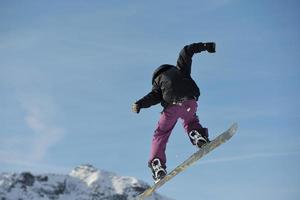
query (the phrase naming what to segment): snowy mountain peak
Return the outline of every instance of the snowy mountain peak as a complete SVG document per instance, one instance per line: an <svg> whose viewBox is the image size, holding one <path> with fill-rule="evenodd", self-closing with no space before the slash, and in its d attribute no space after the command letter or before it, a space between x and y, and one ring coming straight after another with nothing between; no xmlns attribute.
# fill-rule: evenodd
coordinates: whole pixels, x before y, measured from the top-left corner
<svg viewBox="0 0 300 200"><path fill-rule="evenodd" d="M133 177L121 176L114 173L103 170L99 170L91 165L80 165L71 171L69 175L46 174L40 175L34 175L29 172L24 172L19 174L15 173L0 173L0 200L14 200L18 199L27 200L134 200L136 196L150 186L148 184ZM156 193L148 200L166 200L168 199Z"/></svg>
<svg viewBox="0 0 300 200"><path fill-rule="evenodd" d="M84 164L86 165L81 165L77 167L73 170L71 171L70 176L77 178L78 178L84 182L89 186L91 186L94 184L102 183L104 185L109 185L112 178L116 176L116 174L107 171L101 170L96 169L96 168L89 164Z"/></svg>

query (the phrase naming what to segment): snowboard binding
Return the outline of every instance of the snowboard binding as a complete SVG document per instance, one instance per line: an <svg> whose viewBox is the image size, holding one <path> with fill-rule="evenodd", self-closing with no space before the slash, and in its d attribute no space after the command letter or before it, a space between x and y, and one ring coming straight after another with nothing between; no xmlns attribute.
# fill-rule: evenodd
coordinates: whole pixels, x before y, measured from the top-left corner
<svg viewBox="0 0 300 200"><path fill-rule="evenodd" d="M189 132L189 136L191 141L193 145L197 145L199 149L200 147L201 149L201 147L209 142L210 142L208 138L208 137L201 135L198 130L193 130ZM207 134L207 129L205 128L203 128L203 132L204 130Z"/></svg>
<svg viewBox="0 0 300 200"><path fill-rule="evenodd" d="M151 168L152 172L152 176L154 180L155 183L159 182L162 179L166 176L167 172L165 168L166 167L163 167L159 158L156 158L152 160L150 164L149 162L149 167Z"/></svg>

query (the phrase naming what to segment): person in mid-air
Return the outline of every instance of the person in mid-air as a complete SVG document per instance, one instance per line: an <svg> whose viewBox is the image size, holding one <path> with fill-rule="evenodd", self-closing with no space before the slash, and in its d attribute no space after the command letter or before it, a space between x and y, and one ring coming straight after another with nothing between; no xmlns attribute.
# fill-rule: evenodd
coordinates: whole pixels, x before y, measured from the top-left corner
<svg viewBox="0 0 300 200"><path fill-rule="evenodd" d="M164 108L162 112L156 129L154 133L151 148L150 157L148 165L151 169L154 181L157 182L163 178L167 174L166 167L166 146L170 135L179 118L183 119L183 126L193 144L200 148L206 143L209 142L208 133L208 129L203 127L200 123L196 113L198 104L197 102L200 95L200 91L197 85L191 76L192 57L196 53L204 51L211 53L215 53L215 43L211 42L205 43L200 42L184 46L179 55L176 66L165 64L158 67L154 72L152 78L152 90L146 95L132 105L132 112L139 113L141 108L147 108L153 105L160 103Z"/></svg>

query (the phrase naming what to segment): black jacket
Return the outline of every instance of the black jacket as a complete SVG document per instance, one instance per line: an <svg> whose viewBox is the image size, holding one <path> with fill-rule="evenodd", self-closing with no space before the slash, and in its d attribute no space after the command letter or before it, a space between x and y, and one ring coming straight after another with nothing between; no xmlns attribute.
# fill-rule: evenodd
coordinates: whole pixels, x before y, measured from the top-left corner
<svg viewBox="0 0 300 200"><path fill-rule="evenodd" d="M200 91L194 80L191 77L191 72L192 58L195 53L198 53L204 50L204 46L203 43L192 43L194 44L186 45L180 52L179 57L177 61L177 66L166 64L159 67L154 71L152 79L152 88L151 92L146 95L142 98L136 102L140 108L147 108L151 106L156 104L161 103L164 108L171 104L175 102L179 102L190 99L194 99L197 100L200 95Z"/></svg>

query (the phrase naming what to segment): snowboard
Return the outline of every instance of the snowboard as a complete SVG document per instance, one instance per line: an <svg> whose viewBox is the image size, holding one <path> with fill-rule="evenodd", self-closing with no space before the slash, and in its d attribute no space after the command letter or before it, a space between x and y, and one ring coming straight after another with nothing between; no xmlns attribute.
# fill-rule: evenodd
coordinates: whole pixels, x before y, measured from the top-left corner
<svg viewBox="0 0 300 200"><path fill-rule="evenodd" d="M151 187L150 187L138 196L137 195L137 200L143 200L147 197L151 196L155 191L156 190L167 182L178 174L184 171L185 170L205 155L207 154L214 149L227 141L236 133L238 127L238 123L234 123L229 129L224 132L208 143L202 146L198 151L191 155L191 156L169 173L162 179Z"/></svg>

